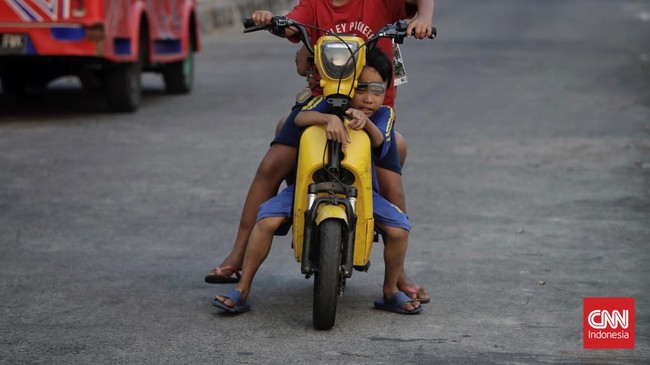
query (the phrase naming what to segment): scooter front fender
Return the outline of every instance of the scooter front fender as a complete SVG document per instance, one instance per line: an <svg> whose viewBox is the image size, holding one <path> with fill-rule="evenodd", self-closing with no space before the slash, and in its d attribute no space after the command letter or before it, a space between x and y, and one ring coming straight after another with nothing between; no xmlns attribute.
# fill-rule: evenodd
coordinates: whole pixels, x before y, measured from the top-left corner
<svg viewBox="0 0 650 365"><path fill-rule="evenodd" d="M320 223L326 219L331 218L339 219L345 221L346 225L349 224L346 212L342 206L328 205L324 204L317 208L317 213L315 221L316 225L320 225Z"/></svg>

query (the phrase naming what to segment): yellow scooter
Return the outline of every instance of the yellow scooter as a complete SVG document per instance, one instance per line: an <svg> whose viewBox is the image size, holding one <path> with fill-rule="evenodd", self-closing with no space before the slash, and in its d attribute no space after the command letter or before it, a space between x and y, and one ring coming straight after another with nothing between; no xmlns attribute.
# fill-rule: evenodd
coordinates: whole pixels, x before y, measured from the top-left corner
<svg viewBox="0 0 650 365"><path fill-rule="evenodd" d="M372 199L372 161L370 140L366 132L347 129L351 140L346 151L342 151L341 143L327 139L324 125L307 127L302 133L298 153L292 225L293 245L296 260L301 263L301 271L307 278L314 274L313 307L313 323L316 328L325 330L332 328L335 322L338 296L343 294L346 279L352 276L353 269L367 272L374 235L374 225ZM245 19L243 33L269 29L275 35L283 35L286 28L293 27L298 30L304 44L314 57L314 62L321 76L320 85L330 108L329 113L336 115L344 122L348 103L354 94L358 78L365 64L366 46L373 46L378 39L384 37L393 38L396 43L402 43L406 35L407 23L403 21L385 26L367 41L355 35L338 35L323 31L326 35L319 38L314 50L303 24L278 15L267 25L255 26L252 19Z"/></svg>

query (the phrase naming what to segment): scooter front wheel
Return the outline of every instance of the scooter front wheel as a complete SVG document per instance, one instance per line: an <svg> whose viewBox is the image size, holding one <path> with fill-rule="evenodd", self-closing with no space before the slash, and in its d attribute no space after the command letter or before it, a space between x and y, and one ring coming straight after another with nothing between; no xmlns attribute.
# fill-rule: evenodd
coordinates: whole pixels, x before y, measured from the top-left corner
<svg viewBox="0 0 650 365"><path fill-rule="evenodd" d="M314 275L313 312L313 323L316 328L322 330L328 330L332 328L335 322L337 303L341 277L340 273L341 257L342 228L343 222L338 219L326 219L320 224L318 269Z"/></svg>

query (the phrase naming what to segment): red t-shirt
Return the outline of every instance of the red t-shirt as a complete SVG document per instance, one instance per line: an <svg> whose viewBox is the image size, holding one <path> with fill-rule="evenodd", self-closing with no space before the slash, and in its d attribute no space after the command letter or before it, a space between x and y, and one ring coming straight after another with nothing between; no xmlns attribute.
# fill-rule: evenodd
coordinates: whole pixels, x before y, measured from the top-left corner
<svg viewBox="0 0 650 365"><path fill-rule="evenodd" d="M289 18L304 24L311 25L336 33L356 34L366 40L385 25L407 18L407 7L404 0L352 0L341 6L332 5L331 0L300 0L299 4L285 16ZM388 57L393 62L393 51L391 39L386 38L378 40L379 47ZM386 93L384 104L393 107L395 91L391 84ZM313 45L315 45L319 37L324 33L307 27ZM322 94L322 89L318 88L313 91L317 95ZM291 37L290 40L295 43L299 42L298 37ZM408 16L413 14L410 7Z"/></svg>

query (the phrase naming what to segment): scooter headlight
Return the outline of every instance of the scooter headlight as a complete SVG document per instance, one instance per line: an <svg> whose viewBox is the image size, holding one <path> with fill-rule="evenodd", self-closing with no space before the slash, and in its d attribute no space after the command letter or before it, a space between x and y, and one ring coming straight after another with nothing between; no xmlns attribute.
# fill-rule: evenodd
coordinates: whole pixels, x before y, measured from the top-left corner
<svg viewBox="0 0 650 365"><path fill-rule="evenodd" d="M344 79L352 75L356 66L356 59L353 54L356 56L356 52L358 48L358 44L350 42L345 42L337 41L335 42L331 42L323 43L321 49L321 59L325 72L332 78L339 78Z"/></svg>

